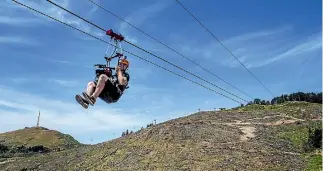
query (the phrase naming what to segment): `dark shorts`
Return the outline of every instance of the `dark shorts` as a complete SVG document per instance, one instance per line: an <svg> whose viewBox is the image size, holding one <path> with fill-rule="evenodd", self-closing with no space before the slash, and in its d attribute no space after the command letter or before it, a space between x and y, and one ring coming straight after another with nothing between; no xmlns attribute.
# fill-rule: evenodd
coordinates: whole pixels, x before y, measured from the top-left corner
<svg viewBox="0 0 323 171"><path fill-rule="evenodd" d="M118 101L118 100L121 96L120 91L119 93L118 89L114 83L109 79L105 82L105 86L101 93L100 92L99 98L108 103L112 103ZM96 85L98 84L96 83L98 82L94 81Z"/></svg>

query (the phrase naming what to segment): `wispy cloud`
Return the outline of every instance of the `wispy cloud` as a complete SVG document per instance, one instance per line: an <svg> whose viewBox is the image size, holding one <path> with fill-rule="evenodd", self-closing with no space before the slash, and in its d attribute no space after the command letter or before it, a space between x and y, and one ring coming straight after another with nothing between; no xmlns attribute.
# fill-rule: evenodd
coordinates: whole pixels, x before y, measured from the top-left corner
<svg viewBox="0 0 323 171"><path fill-rule="evenodd" d="M41 58L41 60L44 60L55 63L58 63L71 66L76 67L80 67L89 69L93 69L93 66L81 64L74 62L62 60L51 59Z"/></svg>
<svg viewBox="0 0 323 171"><path fill-rule="evenodd" d="M224 40L222 42L237 58L249 68L253 68L265 66L294 56L300 56L320 49L322 44L321 41L321 34L317 34L301 40L293 40L292 36L290 36L293 30L291 27L282 27L281 29L263 30L255 32L247 33ZM212 41L206 44L181 44L180 48L183 53L192 56L200 55L205 60L211 60L217 64L232 68L241 67L240 63L221 45L218 42Z"/></svg>
<svg viewBox="0 0 323 171"><path fill-rule="evenodd" d="M55 79L50 79L49 82L55 83L62 86L67 87L74 87L79 85L81 84L77 81L73 80L69 80Z"/></svg>
<svg viewBox="0 0 323 171"><path fill-rule="evenodd" d="M25 78L12 78L11 80L15 83L16 83L20 84L25 83L29 81L29 79Z"/></svg>
<svg viewBox="0 0 323 171"><path fill-rule="evenodd" d="M148 66L144 66L146 67L137 67L129 69L129 73L131 73L132 77L132 79L145 79L150 77L148 76L152 76L154 72L152 68Z"/></svg>
<svg viewBox="0 0 323 171"><path fill-rule="evenodd" d="M247 41L258 40L262 38L264 38L268 36L273 36L275 37L281 35L290 31L292 31L292 27L290 26L284 26L284 27L273 29L263 30L251 32L236 36L234 36L223 41L222 42L224 45L228 44L231 46L235 45L235 44L239 46L241 45L241 42Z"/></svg>
<svg viewBox="0 0 323 171"><path fill-rule="evenodd" d="M17 6L14 2L11 1L13 0L2 0L4 1L0 1L0 7L3 9L5 9L1 11L0 12L6 12L11 10L5 10L7 9L17 8L16 9L22 8L21 6Z"/></svg>
<svg viewBox="0 0 323 171"><path fill-rule="evenodd" d="M70 64L70 62L62 60L60 60L48 59L48 61L59 63L68 64Z"/></svg>
<svg viewBox="0 0 323 171"><path fill-rule="evenodd" d="M249 63L248 66L249 68L254 67L259 67L267 65L284 59L292 57L295 57L321 49L322 45L322 38L320 33L319 35L313 36L305 40L304 40L298 44L293 46L294 47L290 48L283 52L271 57L271 58L268 59L263 61L253 63Z"/></svg>
<svg viewBox="0 0 323 171"><path fill-rule="evenodd" d="M104 36L104 34L98 31L93 29L86 23L83 20L79 19L65 11L53 5L46 1L38 1L38 2L23 0L18 1L40 11L60 20L66 23L74 26L85 31L100 37ZM20 25L22 25L22 20L26 26L27 22L30 25L34 25L37 20L37 23L43 23L38 19L42 19L46 21L53 22L57 22L45 16L39 15L41 14L31 13L35 16L33 18L29 18L25 17L24 18L18 17L16 16L21 16L21 11L16 10L18 11L14 14L9 15L11 16L2 16L2 18L0 18L0 23L12 24L16 24L17 26L20 21ZM69 0L58 0L54 2L65 8L70 9L71 6L73 6ZM9 8L16 8L16 6L21 6L13 2L4 2L7 3L11 3L6 5ZM90 16L98 9L92 8L88 14L87 16ZM21 9L25 11L28 10L27 12L32 12L25 8L21 7L17 9ZM8 20L9 17L14 17L13 21ZM83 35L82 37L79 38L83 38ZM4 5L3 3L2 6ZM86 39L89 40L91 39Z"/></svg>
<svg viewBox="0 0 323 171"><path fill-rule="evenodd" d="M95 14L94 13L100 8L98 7L96 5L92 6L92 8L87 12L87 16L90 17L91 17ZM94 0L95 3L100 4L100 0Z"/></svg>
<svg viewBox="0 0 323 171"><path fill-rule="evenodd" d="M139 81L133 81L131 82L130 83L129 90L126 91L125 96L121 97L124 99L129 99L139 101L141 102L136 105L138 106L146 108L145 107L149 106L149 108L154 108L157 106L167 106L169 107L174 104L171 102L170 104L169 100L173 97L174 90L167 88L156 88L150 87L150 86Z"/></svg>
<svg viewBox="0 0 323 171"><path fill-rule="evenodd" d="M35 26L35 24L37 24L41 23L41 21L37 19L30 18L16 17L4 16L0 16L0 24L12 25L17 26Z"/></svg>
<svg viewBox="0 0 323 171"><path fill-rule="evenodd" d="M139 28L140 28L140 26L149 20L157 15L167 7L168 3L168 1L159 1L152 4L141 8L133 12L125 18L126 21L130 23ZM138 41L134 34L130 33L129 25L127 23L123 22L121 22L119 28L120 33L122 33L128 40L134 42L132 43L137 43Z"/></svg>
<svg viewBox="0 0 323 171"><path fill-rule="evenodd" d="M28 38L15 36L0 36L0 44L14 44L29 45L38 45L38 43Z"/></svg>

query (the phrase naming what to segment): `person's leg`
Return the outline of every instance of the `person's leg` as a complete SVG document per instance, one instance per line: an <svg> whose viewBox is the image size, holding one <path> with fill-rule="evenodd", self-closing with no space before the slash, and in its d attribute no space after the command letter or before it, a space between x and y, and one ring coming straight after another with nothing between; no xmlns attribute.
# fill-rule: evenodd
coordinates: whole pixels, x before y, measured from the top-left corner
<svg viewBox="0 0 323 171"><path fill-rule="evenodd" d="M108 79L108 77L106 75L102 74L101 76L100 74L96 87L95 85L95 89L93 93L91 91L93 90L90 88L88 89L88 93L85 94L86 99L88 100L91 105L94 105L96 101L96 100L104 88L105 88L105 84Z"/></svg>
<svg viewBox="0 0 323 171"><path fill-rule="evenodd" d="M96 99L97 99L97 98L100 94L104 88L105 86L105 84L108 79L108 77L104 74L103 74L99 76L98 83L96 88L93 94L92 95L93 98Z"/></svg>
<svg viewBox="0 0 323 171"><path fill-rule="evenodd" d="M87 95L90 96L94 93L96 86L94 82L92 80L90 83L89 81L86 91Z"/></svg>

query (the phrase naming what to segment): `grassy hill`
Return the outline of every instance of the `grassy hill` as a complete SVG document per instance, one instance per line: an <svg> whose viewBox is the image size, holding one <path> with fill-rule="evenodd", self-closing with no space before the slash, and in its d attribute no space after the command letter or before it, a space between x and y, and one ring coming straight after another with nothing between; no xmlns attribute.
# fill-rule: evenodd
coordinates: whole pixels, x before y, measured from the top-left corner
<svg viewBox="0 0 323 171"><path fill-rule="evenodd" d="M0 170L240 170L309 170L321 170L321 163L322 157L321 150L313 140L320 138L318 133L322 127L321 119L322 105L318 104L301 102L290 102L278 105L254 105L221 111L206 111L175 119L146 128L132 134L92 146L81 146L75 149L68 149L63 151L44 154L40 154L19 158L10 158L0 162Z"/></svg>
<svg viewBox="0 0 323 171"><path fill-rule="evenodd" d="M27 127L16 131L7 132L0 134L0 142L2 149L7 148L7 153L5 154L11 153L9 154L18 153L25 153L30 151L34 151L41 148L47 151L59 151L75 147L82 145L71 136L66 134L63 134L57 131L48 129L43 127L33 127L29 128ZM3 151L4 154L4 150Z"/></svg>

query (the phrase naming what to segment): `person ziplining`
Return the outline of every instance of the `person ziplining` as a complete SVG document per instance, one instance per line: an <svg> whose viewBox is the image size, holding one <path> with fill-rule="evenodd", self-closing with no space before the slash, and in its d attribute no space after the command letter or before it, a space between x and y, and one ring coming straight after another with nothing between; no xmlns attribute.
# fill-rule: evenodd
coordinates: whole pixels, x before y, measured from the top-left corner
<svg viewBox="0 0 323 171"><path fill-rule="evenodd" d="M104 57L107 63L108 64L97 64L93 66L99 69L96 69L96 75L94 80L89 82L87 85L86 91L82 93L83 97L78 94L75 97L76 101L86 109L90 105L94 106L98 97L102 100L109 104L112 103L116 103L120 98L123 94L125 90L129 88L128 84L130 76L127 71L129 67L129 62L127 59L127 57L122 54L122 49L120 43L124 38L122 35L114 33L111 29L106 32L106 34L111 36L111 40L113 39L116 44L113 54L109 57L106 56ZM119 59L116 67L110 67L110 61L115 58ZM117 53L114 55L115 51ZM115 74L112 72L115 71Z"/></svg>

